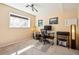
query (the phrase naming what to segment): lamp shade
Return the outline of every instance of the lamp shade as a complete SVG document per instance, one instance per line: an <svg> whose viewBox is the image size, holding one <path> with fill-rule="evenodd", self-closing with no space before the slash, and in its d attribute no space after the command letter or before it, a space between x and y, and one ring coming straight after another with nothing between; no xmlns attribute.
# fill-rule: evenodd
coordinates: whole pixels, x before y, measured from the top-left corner
<svg viewBox="0 0 79 59"><path fill-rule="evenodd" d="M75 40L76 38L76 26L75 25L71 25L72 29L71 28L72 34L71 33L72 36L72 40Z"/></svg>
<svg viewBox="0 0 79 59"><path fill-rule="evenodd" d="M71 47L72 49L76 49L76 26L77 25L73 24L71 26Z"/></svg>

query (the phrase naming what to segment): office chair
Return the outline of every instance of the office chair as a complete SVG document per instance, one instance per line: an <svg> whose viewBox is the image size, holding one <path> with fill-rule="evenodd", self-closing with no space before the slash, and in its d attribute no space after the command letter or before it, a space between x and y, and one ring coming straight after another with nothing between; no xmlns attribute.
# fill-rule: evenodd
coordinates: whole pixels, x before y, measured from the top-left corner
<svg viewBox="0 0 79 59"><path fill-rule="evenodd" d="M41 29L41 31L42 41L45 43L43 44L50 43L47 39L48 38L47 31L48 30Z"/></svg>

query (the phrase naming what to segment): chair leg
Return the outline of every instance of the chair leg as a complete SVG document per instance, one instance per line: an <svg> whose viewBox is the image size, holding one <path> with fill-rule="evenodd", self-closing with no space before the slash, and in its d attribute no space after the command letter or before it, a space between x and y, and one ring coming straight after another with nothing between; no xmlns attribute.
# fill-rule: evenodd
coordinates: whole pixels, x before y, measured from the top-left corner
<svg viewBox="0 0 79 59"><path fill-rule="evenodd" d="M57 39L57 41L57 46L59 43Z"/></svg>
<svg viewBox="0 0 79 59"><path fill-rule="evenodd" d="M44 44L45 46L45 42L44 40Z"/></svg>
<svg viewBox="0 0 79 59"><path fill-rule="evenodd" d="M51 44L54 45L54 42Z"/></svg>

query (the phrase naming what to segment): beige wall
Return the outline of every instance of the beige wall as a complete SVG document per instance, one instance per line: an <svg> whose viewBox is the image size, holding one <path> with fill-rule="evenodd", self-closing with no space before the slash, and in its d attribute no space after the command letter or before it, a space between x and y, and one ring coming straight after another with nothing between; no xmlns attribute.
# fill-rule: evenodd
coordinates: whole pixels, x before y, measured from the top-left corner
<svg viewBox="0 0 79 59"><path fill-rule="evenodd" d="M78 5L77 14L78 21L77 32L77 47L79 50L79 7Z"/></svg>
<svg viewBox="0 0 79 59"><path fill-rule="evenodd" d="M42 14L40 14L36 17L38 21L38 19L44 19L44 22L45 24L48 24L49 21L49 18L52 18L53 16L58 16L59 19L58 20L59 23L57 25L52 25L54 29L54 31L69 31L70 32L70 26L66 26L64 25L64 20L68 19L69 20L70 19L71 20L71 19L75 19L76 18L76 19L79 18L78 14L79 15L79 8L77 8L77 4L73 4L73 3L70 4L70 3L65 3L65 4L58 4L58 6L54 5L56 8L51 8L52 9L52 12L51 13L47 13L48 12L42 11ZM77 49L79 49L79 29L77 28ZM38 26L37 29L38 29ZM58 9L57 9L58 8ZM49 11L50 12L50 11ZM47 14L46 13L47 13ZM77 16L78 16L78 17Z"/></svg>
<svg viewBox="0 0 79 59"><path fill-rule="evenodd" d="M77 49L79 49L79 27L78 25L77 32L77 41L76 39L77 45Z"/></svg>
<svg viewBox="0 0 79 59"><path fill-rule="evenodd" d="M63 11L63 19L72 19L77 18L77 4L73 3L64 3L62 7Z"/></svg>
<svg viewBox="0 0 79 59"><path fill-rule="evenodd" d="M8 6L0 3L0 46L4 46L12 43L21 41L22 40L28 40L32 38L32 30L31 30L35 25L34 21L35 23L35 16L22 11L16 9ZM9 17L9 13L14 13L24 16L29 17L31 21L31 27L26 29L20 28L15 29L17 28L15 28L11 29L13 28L9 28L9 22L10 18Z"/></svg>
<svg viewBox="0 0 79 59"><path fill-rule="evenodd" d="M55 25L51 25L53 26L55 31L66 31L70 31L70 30L69 26L65 26L64 24L64 20L67 19L73 19L77 18L77 11L76 4L71 3L71 4L66 3L68 4L64 4L58 3L60 4L53 4L51 7L53 8L51 8L52 10L52 12L50 12L50 10L46 10L46 9L41 11L41 13L39 13L36 17L37 22L39 18L40 19L43 19L44 21L44 25L50 24L49 23L49 18L51 18L55 16L57 16L59 18L58 21L59 23ZM39 29L38 25L37 28L38 29ZM52 7L53 5L55 6L53 7ZM63 30L61 30L61 29L62 29Z"/></svg>

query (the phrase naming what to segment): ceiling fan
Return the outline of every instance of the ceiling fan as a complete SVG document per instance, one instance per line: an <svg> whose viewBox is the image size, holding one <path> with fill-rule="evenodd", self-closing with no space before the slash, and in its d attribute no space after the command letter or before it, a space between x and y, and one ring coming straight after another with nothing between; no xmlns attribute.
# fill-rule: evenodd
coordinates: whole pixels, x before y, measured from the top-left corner
<svg viewBox="0 0 79 59"><path fill-rule="evenodd" d="M27 4L26 7L31 7L32 11L34 11L38 12L38 10L36 9L34 4Z"/></svg>

